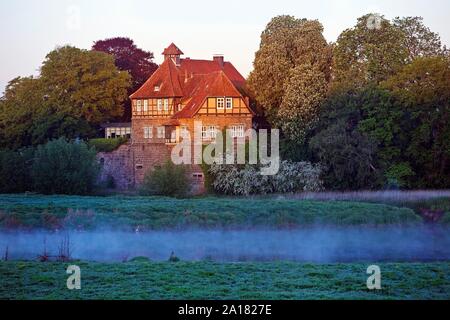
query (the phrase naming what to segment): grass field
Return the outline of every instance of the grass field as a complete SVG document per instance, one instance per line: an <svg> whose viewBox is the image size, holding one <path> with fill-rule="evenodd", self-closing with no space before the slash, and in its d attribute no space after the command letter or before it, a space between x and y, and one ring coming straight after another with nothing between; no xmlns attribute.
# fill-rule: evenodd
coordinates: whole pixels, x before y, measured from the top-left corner
<svg viewBox="0 0 450 320"><path fill-rule="evenodd" d="M66 272L67 264L29 262L0 262L0 299L227 299L287 299L291 300L320 299L450 299L450 263L414 264L380 264L382 276L382 291L369 291L366 286L368 264L347 264L325 265L301 264L280 262L274 263L248 263L220 264L205 262L153 263L142 260L118 264L107 264L75 262L81 269L81 290L69 291L66 286L67 277Z"/></svg>
<svg viewBox="0 0 450 320"><path fill-rule="evenodd" d="M0 261L0 299L227 299L397 299L450 299L450 262L434 263L380 263L382 274L382 291L369 291L366 286L368 264L355 263L322 265L287 262L251 263L217 263L209 261L172 263L168 262L158 263L141 258L124 263L72 262L82 268L82 290L72 292L66 288L66 269L68 264L55 262L41 263L34 261ZM423 200L419 202L409 201L406 205L392 201L388 203L358 202L354 200L340 201L294 199L286 197L258 198L213 198L173 199L157 197L129 197L123 196L95 197L20 195L0 195L0 230L63 229L90 230L101 228L128 230L138 228L142 231L174 229L184 230L189 228L212 229L241 229L257 227L278 229L314 226L382 226L420 225L424 222L417 212L422 208L438 209L447 212L439 222L450 223L450 199Z"/></svg>
<svg viewBox="0 0 450 320"><path fill-rule="evenodd" d="M92 229L104 226L110 228L126 229L138 227L142 230L172 229L193 227L204 228L237 228L260 227L287 228L316 225L356 226L363 225L373 226L382 225L408 225L421 223L422 219L409 208L403 208L385 204L350 202L277 199L208 198L180 199L118 196L112 197L43 196L35 195L0 195L0 229L30 229L34 228L51 229Z"/></svg>

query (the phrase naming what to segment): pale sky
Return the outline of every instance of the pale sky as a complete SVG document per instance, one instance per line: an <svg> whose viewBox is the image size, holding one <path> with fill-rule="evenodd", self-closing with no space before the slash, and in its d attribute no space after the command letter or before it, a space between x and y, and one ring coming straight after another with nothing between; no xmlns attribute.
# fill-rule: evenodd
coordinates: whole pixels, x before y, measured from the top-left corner
<svg viewBox="0 0 450 320"><path fill-rule="evenodd" d="M155 54L155 62L160 63L162 59L161 53L172 41L184 52L186 57L202 59L211 59L214 54L224 54L226 60L231 61L245 77L251 71L255 52L258 48L261 33L272 17L282 14L294 15L298 18L318 19L324 26L326 40L335 41L340 32L355 25L357 18L369 12L384 14L389 19L399 16L422 16L426 25L440 34L444 44L450 45L450 0L444 0L297 0L261 0L257 1L235 0L126 0L0 0L0 42L2 46L0 53L0 94L8 81L18 76L36 75L45 55L58 46L68 44L81 48L89 49L95 40L119 36L131 37L138 46Z"/></svg>

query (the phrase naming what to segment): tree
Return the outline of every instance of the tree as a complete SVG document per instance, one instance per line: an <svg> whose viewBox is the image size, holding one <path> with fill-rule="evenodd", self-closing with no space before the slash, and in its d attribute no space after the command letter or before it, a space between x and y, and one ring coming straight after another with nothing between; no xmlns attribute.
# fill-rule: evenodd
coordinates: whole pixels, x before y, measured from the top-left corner
<svg viewBox="0 0 450 320"><path fill-rule="evenodd" d="M0 126L1 130L0 139L3 145L14 149L25 146L42 144L50 140L65 136L69 138L86 138L96 136L100 124L112 120L123 113L122 103L127 97L127 90L129 86L129 75L125 72L121 72L116 68L112 57L104 53L82 50L72 47L62 47L49 53L41 69L41 75L37 78L16 78L9 83L0 106Z"/></svg>
<svg viewBox="0 0 450 320"><path fill-rule="evenodd" d="M439 57L418 58L412 63L406 66L396 75L382 83L382 87L389 90L402 104L401 109L390 108L389 110L381 110L380 112L391 116L397 125L408 123L399 128L402 134L407 134L410 142L400 151L408 158L413 170L418 176L413 186L418 187L449 188L450 184L450 128L449 124L450 116L450 60L445 57ZM379 120L381 126L383 122L380 114Z"/></svg>
<svg viewBox="0 0 450 320"><path fill-rule="evenodd" d="M359 18L355 27L346 30L341 33L334 48L333 70L334 76L334 84L333 86L335 90L345 90L349 88L362 88L366 85L372 83L376 84L388 78L399 70L405 65L408 56L408 52L404 45L405 43L405 33L401 31L382 16L375 14L368 14Z"/></svg>
<svg viewBox="0 0 450 320"><path fill-rule="evenodd" d="M76 194L80 195L89 194L92 190L97 177L99 167L96 158L96 152L94 148L89 148L87 144L81 141L70 142L63 138L51 141L44 145L38 146L36 151L32 168L32 174L35 191L45 194Z"/></svg>
<svg viewBox="0 0 450 320"><path fill-rule="evenodd" d="M277 114L277 125L282 128L285 135L299 144L303 142L308 132L312 129L319 119L319 108L326 96L327 92L327 81L324 74L315 65L314 66L303 64L298 66L290 71L290 78L287 84L282 103Z"/></svg>
<svg viewBox="0 0 450 320"><path fill-rule="evenodd" d="M326 188L336 190L373 189L383 185L383 168L379 162L377 141L360 129L360 123L365 117L365 106L377 101L375 93L371 90L342 92L329 96L322 106L320 122L315 129L315 133L309 141L309 146L313 161L319 161L324 167L323 178Z"/></svg>
<svg viewBox="0 0 450 320"><path fill-rule="evenodd" d="M325 169L322 177L327 189L338 190L347 190L372 189L380 186L379 175L378 170L374 164L376 156L376 144L366 135L357 130L346 130L346 124L341 120L315 135L310 142L310 146L317 158Z"/></svg>
<svg viewBox="0 0 450 320"><path fill-rule="evenodd" d="M153 52L145 51L137 47L131 39L119 37L103 40L95 41L92 50L103 52L112 55L115 60L115 64L118 69L122 71L126 71L131 75L132 83L128 91L128 95L130 95L143 85L146 80L157 70L158 65L153 62L154 57ZM130 121L131 117L131 102L128 98L124 103L124 113L120 120L126 121Z"/></svg>
<svg viewBox="0 0 450 320"><path fill-rule="evenodd" d="M45 100L45 96L42 84L39 80L32 77L22 78L18 77L10 81L6 87L4 95L0 104L0 146L14 150L24 146L33 145L33 126L39 122L36 118L36 111L41 108Z"/></svg>
<svg viewBox="0 0 450 320"><path fill-rule="evenodd" d="M254 70L250 75L248 81L249 86L257 101L264 111L269 121L273 125L284 124L283 129L290 139L297 139L297 133L301 133L303 125L307 129L311 124L312 114L307 114L316 108L320 94L309 101L304 97L312 91L308 88L310 84L321 93L326 92L327 82L330 77L331 49L323 35L323 26L317 21L312 21L305 19L297 19L291 16L279 16L272 19L262 34L260 47L255 57L254 64ZM302 117L294 121L288 110L290 109ZM297 101L298 96L303 98Z"/></svg>
<svg viewBox="0 0 450 320"><path fill-rule="evenodd" d="M189 183L186 174L186 170L184 166L173 164L172 160L167 160L163 165L157 166L154 169L147 172L144 178L144 182L141 188L141 193L144 195L156 195L174 197L185 197L188 193Z"/></svg>
<svg viewBox="0 0 450 320"><path fill-rule="evenodd" d="M115 67L113 58L105 53L83 50L73 47L66 46L58 49L48 54L41 69L41 79L46 91L48 103L59 111L76 118L81 118L94 125L98 125L107 120L123 114L122 104L127 97L127 90L130 85L130 76L125 72L121 72Z"/></svg>
<svg viewBox="0 0 450 320"><path fill-rule="evenodd" d="M16 151L6 150L0 150L0 193L16 193L30 191L31 184L30 171L33 160L33 148L27 148Z"/></svg>
<svg viewBox="0 0 450 320"><path fill-rule="evenodd" d="M421 57L439 56L445 54L446 49L442 47L441 40L439 34L433 32L423 24L423 17L406 17L402 18L396 17L393 21L394 26L404 33L404 46L408 52L408 59L410 63L415 59Z"/></svg>
<svg viewBox="0 0 450 320"><path fill-rule="evenodd" d="M158 65L153 62L154 57L153 52L145 51L137 47L132 39L121 37L117 37L104 40L100 40L95 42L92 48L92 50L103 52L114 56L116 67L122 71L128 71L132 79L132 85L130 90L134 92L136 90L157 70Z"/></svg>

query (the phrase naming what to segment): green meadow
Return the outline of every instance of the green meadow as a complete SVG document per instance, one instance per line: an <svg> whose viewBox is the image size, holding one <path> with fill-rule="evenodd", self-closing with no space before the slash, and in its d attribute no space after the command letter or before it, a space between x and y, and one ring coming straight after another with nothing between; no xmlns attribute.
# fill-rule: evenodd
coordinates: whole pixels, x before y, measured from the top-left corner
<svg viewBox="0 0 450 320"><path fill-rule="evenodd" d="M56 196L22 195L0 195L0 229L80 229L87 230L103 227L129 230L138 227L142 230L177 229L182 228L250 228L254 227L291 228L316 225L354 226L411 225L422 223L422 218L415 213L413 209L386 204L352 202L296 200L281 198L260 199L230 198L219 198L213 197L205 198L177 199L157 197L130 197L122 196L100 197Z"/></svg>
<svg viewBox="0 0 450 320"><path fill-rule="evenodd" d="M206 262L153 263L142 258L130 262L110 264L73 262L81 268L81 290L68 290L66 284L67 278L66 269L69 264L61 263L18 262L0 262L0 299L157 299L252 299L287 299L291 300L326 299L450 299L450 263L430 263L380 264L382 275L382 289L373 291L367 289L367 264L343 264L321 265L282 262L264 263L230 263L222 264Z"/></svg>

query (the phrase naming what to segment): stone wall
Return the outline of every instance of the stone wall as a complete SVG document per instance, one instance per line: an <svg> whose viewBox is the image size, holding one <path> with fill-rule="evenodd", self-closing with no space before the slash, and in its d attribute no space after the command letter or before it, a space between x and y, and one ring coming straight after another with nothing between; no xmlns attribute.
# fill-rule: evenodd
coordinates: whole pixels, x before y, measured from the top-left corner
<svg viewBox="0 0 450 320"><path fill-rule="evenodd" d="M134 173L136 186L142 184L145 174L156 166L162 164L166 161L170 159L170 148L163 143L135 143L132 147L134 154Z"/></svg>
<svg viewBox="0 0 450 320"><path fill-rule="evenodd" d="M156 166L162 164L170 158L172 147L161 143L145 144L133 144L129 143L119 147L117 150L107 153L102 152L97 154L97 158L101 166L100 174L97 182L107 188L108 181L114 181L116 190L130 190L142 184L145 174ZM188 165L186 168L187 177L190 184L190 193L196 195L205 193L204 178L200 165Z"/></svg>
<svg viewBox="0 0 450 320"><path fill-rule="evenodd" d="M134 188L134 178L133 151L130 143L120 146L117 150L107 153L103 152L97 153L97 158L101 166L100 174L98 180L99 184L106 186L109 180L113 179L116 189L121 190L126 190Z"/></svg>

